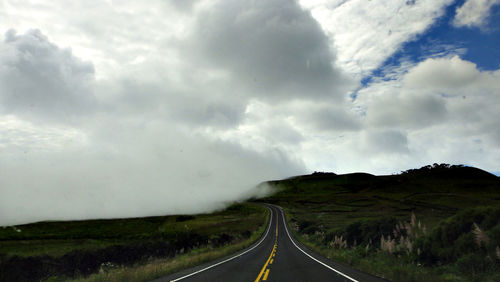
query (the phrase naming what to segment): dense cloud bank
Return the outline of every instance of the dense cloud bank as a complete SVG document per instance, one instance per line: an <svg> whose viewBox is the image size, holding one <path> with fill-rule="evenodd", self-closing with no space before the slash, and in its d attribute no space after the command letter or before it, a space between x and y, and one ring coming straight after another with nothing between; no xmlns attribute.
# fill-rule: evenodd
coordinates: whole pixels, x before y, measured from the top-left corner
<svg viewBox="0 0 500 282"><path fill-rule="evenodd" d="M3 136L2 145L0 185L2 192L0 203L0 224L5 225L52 219L128 217L178 213L196 213L220 209L232 201L245 199L260 193L253 188L263 180L284 177L306 171L300 160L292 159L278 148L270 148L259 152L194 129L187 104L184 116L168 116L169 109L154 108L153 103L164 104L168 103L168 90L156 89L157 93L145 99L156 99L142 104L139 95L147 95L137 82L129 82L137 87L125 88L121 85L107 85L107 90L116 92L103 99L96 98L93 93L102 91L96 84L93 65L73 56L71 50L59 48L38 30L31 30L23 35L9 29L1 46L2 50L1 95L3 115L0 132ZM210 121L210 116L219 114L216 109L204 114L205 121Z"/></svg>

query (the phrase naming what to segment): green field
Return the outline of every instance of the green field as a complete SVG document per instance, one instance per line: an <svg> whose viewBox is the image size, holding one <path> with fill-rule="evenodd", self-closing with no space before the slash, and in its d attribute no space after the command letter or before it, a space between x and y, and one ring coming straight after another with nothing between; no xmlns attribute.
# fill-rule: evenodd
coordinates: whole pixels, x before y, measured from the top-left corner
<svg viewBox="0 0 500 282"><path fill-rule="evenodd" d="M331 173L316 173L268 183L281 192L262 200L280 205L285 209L290 225L301 241L313 249L329 257L380 276L399 281L500 281L500 249L500 178L475 168L434 164L420 169L411 170L398 175L378 176L362 173L339 175Z"/></svg>
<svg viewBox="0 0 500 282"><path fill-rule="evenodd" d="M45 222L0 228L0 281L34 281L54 276L69 278L85 277L104 268L133 267L150 263L154 260L168 259L168 263L178 257L184 257L184 267L192 265L188 262L201 262L200 256L214 258L214 253L227 256L228 246L244 247L257 239L267 219L268 209L254 203L234 204L223 211L208 214L165 216L141 218L55 222ZM177 270L178 265L160 273ZM188 253L198 258L185 258ZM237 250L229 248L233 252Z"/></svg>

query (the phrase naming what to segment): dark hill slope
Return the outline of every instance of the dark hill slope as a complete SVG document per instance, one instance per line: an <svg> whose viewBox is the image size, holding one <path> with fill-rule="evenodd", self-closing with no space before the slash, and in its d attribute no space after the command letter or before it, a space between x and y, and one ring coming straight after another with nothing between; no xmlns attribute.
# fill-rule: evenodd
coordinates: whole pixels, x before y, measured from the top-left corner
<svg viewBox="0 0 500 282"><path fill-rule="evenodd" d="M354 218L370 219L383 215L391 216L397 218L407 218L412 211L422 216L431 228L441 220L453 215L458 211L465 208L480 206L500 206L500 178L477 168L460 166L436 165L410 170L397 175L376 176L364 173L355 173L340 175L332 173L314 173L310 175L303 175L277 181L268 181L269 186L278 188L277 193L263 200L288 207L292 214L309 219L319 218L318 225L327 229L334 226L338 227L348 223Z"/></svg>
<svg viewBox="0 0 500 282"><path fill-rule="evenodd" d="M292 227L310 247L326 255L396 281L441 281L440 272L443 276L455 277L457 281L500 281L500 274L500 258L492 260L500 245L500 178L480 169L471 167L436 164L402 172L398 175L376 176L364 173L338 175L333 173L317 173L268 182L270 186L278 188L275 194L262 200L280 205L286 210ZM487 245L478 246L478 236L487 241ZM440 266L445 267L434 274L429 274ZM415 267L418 263L430 268Z"/></svg>
<svg viewBox="0 0 500 282"><path fill-rule="evenodd" d="M321 191L326 192L326 191L337 192L341 190L345 191L358 192L362 191L407 192L417 193L434 192L450 193L460 191L491 192L496 192L500 191L500 178L488 172L473 167L442 165L426 166L421 168L405 171L398 175L375 176L367 173L354 173L338 175L334 173L320 173L316 172L312 174L297 176L282 180L273 181L269 181L268 184L282 188L281 195L291 192L313 193Z"/></svg>
<svg viewBox="0 0 500 282"><path fill-rule="evenodd" d="M485 171L478 168L459 165L435 164L432 166L425 166L419 169L412 169L402 172L402 176L413 177L425 177L430 178L453 179L483 180L498 180L498 177L490 173Z"/></svg>

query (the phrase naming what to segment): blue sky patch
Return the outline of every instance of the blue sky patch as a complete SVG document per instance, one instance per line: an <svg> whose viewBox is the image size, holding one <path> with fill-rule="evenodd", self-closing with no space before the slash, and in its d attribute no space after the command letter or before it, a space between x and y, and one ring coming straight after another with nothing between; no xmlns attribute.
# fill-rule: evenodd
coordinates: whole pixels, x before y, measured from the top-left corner
<svg viewBox="0 0 500 282"><path fill-rule="evenodd" d="M432 57L441 57L449 55L458 55L464 60L470 61L476 64L478 69L484 71L496 70L500 68L500 5L493 6L485 26L481 28L456 27L452 24L457 9L465 2L461 0L447 7L445 14L440 18L423 34L414 39L403 44L400 50L387 59L382 65L371 73L371 75L365 77L361 80L362 88L375 81L395 79L395 77L387 75L387 70L401 65L401 63L409 61L415 63L420 62ZM350 96L355 99L357 91Z"/></svg>

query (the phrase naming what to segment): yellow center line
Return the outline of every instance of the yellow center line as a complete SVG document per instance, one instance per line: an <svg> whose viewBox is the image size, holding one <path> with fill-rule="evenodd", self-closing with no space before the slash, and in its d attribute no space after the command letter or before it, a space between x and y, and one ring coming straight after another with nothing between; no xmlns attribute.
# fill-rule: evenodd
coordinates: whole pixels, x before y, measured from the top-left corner
<svg viewBox="0 0 500 282"><path fill-rule="evenodd" d="M267 267L271 260L273 260L272 258L274 257L277 250L277 246L278 228L278 214L276 214L276 236L275 243L272 250L270 255L260 272L257 278L256 278L255 282L259 282L261 278L262 277L264 281L265 279L266 281L269 273L269 269L266 270Z"/></svg>
<svg viewBox="0 0 500 282"><path fill-rule="evenodd" d="M269 269L267 269L262 280L266 281L269 273Z"/></svg>
<svg viewBox="0 0 500 282"><path fill-rule="evenodd" d="M277 246L276 244L275 244L273 249L268 259L264 265L255 281L256 282L260 281L260 279L264 273L264 272L272 257Z"/></svg>

